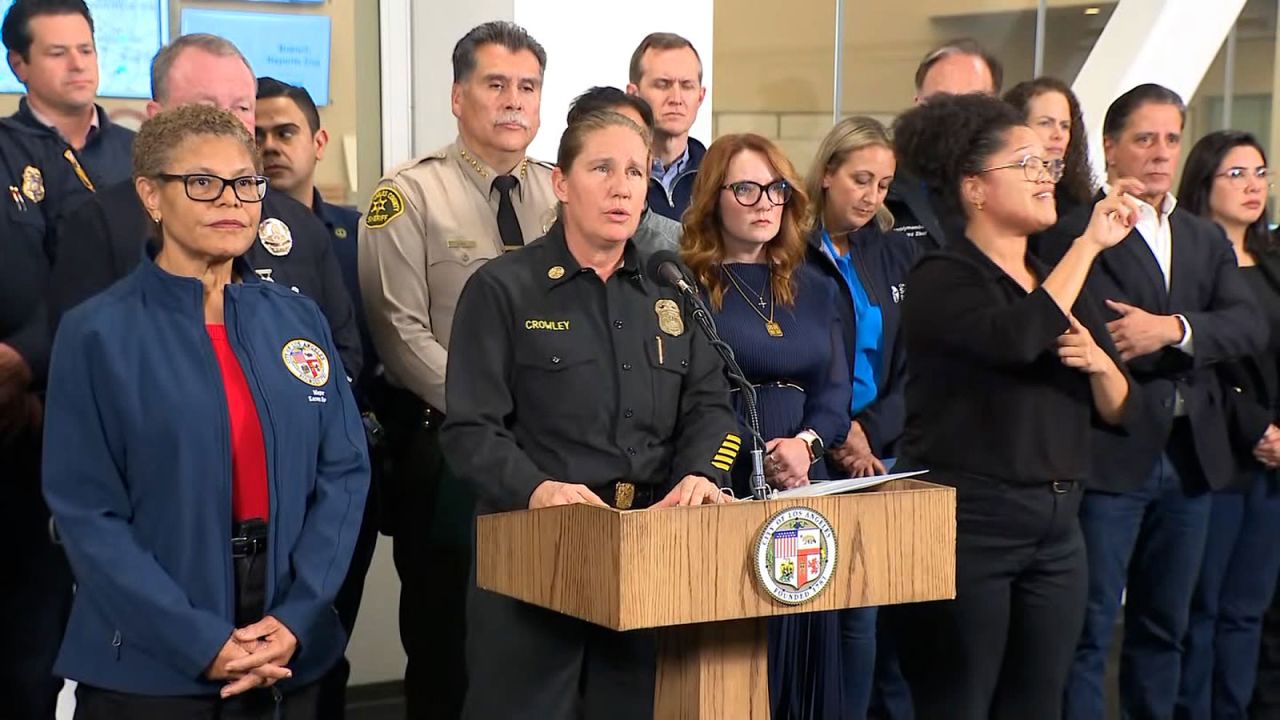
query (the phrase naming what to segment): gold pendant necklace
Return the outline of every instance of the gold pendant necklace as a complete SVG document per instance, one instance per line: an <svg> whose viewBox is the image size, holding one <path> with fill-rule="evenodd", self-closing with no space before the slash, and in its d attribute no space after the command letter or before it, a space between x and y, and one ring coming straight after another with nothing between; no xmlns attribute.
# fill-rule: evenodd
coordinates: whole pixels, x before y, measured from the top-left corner
<svg viewBox="0 0 1280 720"><path fill-rule="evenodd" d="M722 263L721 268L739 294L743 297L749 307L763 320L767 334L772 337L783 337L782 327L774 319L774 312L776 308L776 299L772 290L772 268L769 269L769 276L766 281L766 286L769 290L770 297L769 308L769 315L765 316L756 306L743 288L735 274Z"/></svg>

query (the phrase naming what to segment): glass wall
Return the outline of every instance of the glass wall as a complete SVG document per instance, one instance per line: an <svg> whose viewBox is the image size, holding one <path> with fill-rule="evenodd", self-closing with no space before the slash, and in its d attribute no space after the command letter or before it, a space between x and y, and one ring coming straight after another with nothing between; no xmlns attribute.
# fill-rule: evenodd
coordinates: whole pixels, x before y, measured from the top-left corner
<svg viewBox="0 0 1280 720"><path fill-rule="evenodd" d="M802 169L833 121L833 105L839 102L839 115L870 114L887 123L914 101L914 71L922 56L943 42L956 37L972 37L993 51L1005 65L1005 88L1034 76L1038 0L910 0L844 0L841 23L837 24L837 0L801 0L787 4L771 0L715 0L715 61L717 70L713 112L714 134L753 131L775 139ZM1056 0L1048 3L1043 60L1045 71L1072 82L1114 9L1114 1L1088 6ZM835 89L837 27L841 38L839 101Z"/></svg>
<svg viewBox="0 0 1280 720"><path fill-rule="evenodd" d="M797 0L791 3L774 0L715 0L714 55L713 131L716 136L738 132L754 132L778 141L802 173L817 141L832 125L836 0Z"/></svg>
<svg viewBox="0 0 1280 720"><path fill-rule="evenodd" d="M1225 42L1194 96L1188 99L1187 138L1184 153L1189 152L1195 140L1212 131L1228 128L1250 132L1255 135L1266 150L1273 165L1272 151L1280 148L1272 121L1276 60L1277 4L1275 0L1248 0L1235 26L1234 48L1230 38ZM1276 196L1273 189L1270 205L1272 220L1276 220Z"/></svg>
<svg viewBox="0 0 1280 720"><path fill-rule="evenodd" d="M1116 2L1101 2L1087 5L1075 4L1063 7L1056 7L1051 4L1046 10L1043 66L1041 74L1058 78L1068 83L1073 83L1114 11Z"/></svg>
<svg viewBox="0 0 1280 720"><path fill-rule="evenodd" d="M181 33L182 14L185 9L219 10L325 16L330 20L328 104L320 108L321 120L330 137L330 144L324 160L317 168L317 184L323 196L335 202L358 202L369 193L379 177L379 153L378 46L377 3L353 0L329 0L320 4L273 5L247 0L222 0L214 4L197 0L169 0L169 35L167 42ZM101 97L97 100L108 112L112 120L128 127L137 128L145 118L146 100ZM0 94L0 115L8 115L16 111L20 94ZM99 23L96 41L100 49L110 45L114 40L107 31L111 24L105 21ZM115 8L110 1L89 2L90 10L102 13ZM119 70L100 63L99 74L103 77ZM149 64L150 56L133 60L138 63ZM268 74L269 68L255 68L261 74ZM0 1L0 8L7 8L9 3Z"/></svg>
<svg viewBox="0 0 1280 720"><path fill-rule="evenodd" d="M887 123L914 101L914 71L923 55L948 39L973 37L998 56L1005 67L1004 90L1036 75L1037 17L1044 14L1040 72L1073 83L1117 7L1116 1L1046 0L1012 0L843 0L842 21L836 26L837 0L715 0L715 51L714 134L752 130L777 140L800 168L806 167L818 142L832 124L834 103L839 103L839 115L870 114ZM1233 74L1228 79L1226 43L1189 105L1187 136L1192 142L1204 133L1227 125L1256 133L1266 147L1280 146L1271 122L1276 56L1276 0L1248 0L1237 24ZM841 41L840 86L837 96L835 58L837 33Z"/></svg>

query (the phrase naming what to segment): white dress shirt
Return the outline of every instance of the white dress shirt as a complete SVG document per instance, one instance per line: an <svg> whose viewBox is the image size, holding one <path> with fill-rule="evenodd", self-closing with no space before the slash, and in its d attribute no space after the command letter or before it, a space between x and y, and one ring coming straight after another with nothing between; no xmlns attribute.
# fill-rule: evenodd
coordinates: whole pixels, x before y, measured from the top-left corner
<svg viewBox="0 0 1280 720"><path fill-rule="evenodd" d="M1138 217L1135 228L1147 243L1161 270L1167 292L1171 286L1172 239L1170 216L1177 204L1176 198L1170 193L1166 193L1159 211L1143 200L1138 199ZM1173 346L1188 355L1193 355L1192 329L1185 315L1176 314L1183 331L1182 339ZM1185 410L1180 391L1175 397L1175 416L1185 415Z"/></svg>

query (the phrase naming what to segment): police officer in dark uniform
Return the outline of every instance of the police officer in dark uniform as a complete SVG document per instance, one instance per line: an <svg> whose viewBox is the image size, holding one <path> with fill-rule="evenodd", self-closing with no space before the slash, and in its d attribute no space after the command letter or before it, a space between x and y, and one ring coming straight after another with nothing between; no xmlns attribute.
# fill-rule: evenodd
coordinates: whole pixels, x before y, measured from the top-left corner
<svg viewBox="0 0 1280 720"><path fill-rule="evenodd" d="M155 233L130 180L104 189L63 217L55 234L49 310L51 323L55 326L63 313L125 276L141 261L145 241ZM280 192L269 191L263 203L259 239L244 256L262 279L284 285L317 301L328 321L345 367L352 378L360 376L362 355L355 315L324 225L304 206ZM214 100L238 117L253 132L256 80L246 60L228 40L208 35L184 35L159 52L153 64L153 75L164 79L153 88L156 100L147 107L152 113L187 104ZM208 78L224 77L229 69L240 75L235 82L199 87ZM187 85L171 82L178 79L192 79Z"/></svg>
<svg viewBox="0 0 1280 720"><path fill-rule="evenodd" d="M353 208L326 202L315 185L316 164L323 159L330 138L321 126L319 111L307 89L262 76L257 80L256 139L263 156L264 172L275 191L285 193L308 208L325 227L346 288L352 300L363 351L362 369L352 388L363 417L369 448L373 480L349 570L333 604L349 638L354 630L366 577L378 541L378 487L386 459L382 430L374 410L374 400L384 386L376 354L365 319L357 269L357 242L360 213ZM344 717L346 687L350 674L350 664L344 657L321 679L318 720L339 720Z"/></svg>
<svg viewBox="0 0 1280 720"><path fill-rule="evenodd" d="M84 0L18 0L7 11L3 25L3 40L15 74L28 90L12 119L37 133L56 147L58 155L74 166L80 182L90 189L129 179L134 131L112 122L107 112L94 102L99 86L99 71L92 16ZM49 52L52 47L60 48L60 52Z"/></svg>
<svg viewBox="0 0 1280 720"><path fill-rule="evenodd" d="M320 123L320 114L310 94L305 88L288 84L271 77L261 77L257 79L256 138L263 156L265 174L269 179L273 190L285 193L312 211L325 227L346 288L353 304L363 352L362 377L357 379L357 392L371 380L378 366L376 352L369 336L359 286L357 267L357 236L361 214L354 208L325 201L315 183L316 166L325 155L330 139Z"/></svg>
<svg viewBox="0 0 1280 720"><path fill-rule="evenodd" d="M508 253L482 266L466 284L458 304L448 365L447 404L441 443L451 467L477 492L477 513L488 513L582 502L625 509L722 502L728 497L720 491L741 444L721 361L703 335L683 321L682 298L641 271L645 260L632 240L643 211L650 158L647 132L621 114L592 113L565 130L552 180L562 216L548 234L519 253ZM467 663L469 680L464 718L652 718L656 658L652 636L646 632L617 633L472 586L467 607Z"/></svg>
<svg viewBox="0 0 1280 720"><path fill-rule="evenodd" d="M68 171L54 159L56 147L8 119L0 120L0 174L7 186L0 211L0 479L0 491L4 495L5 519L0 525L0 542L8 549L0 563L0 671L0 716L52 720L61 681L53 677L52 668L70 607L72 578L65 556L49 535L49 512L40 494L42 403L38 391L48 362L48 326L43 304L49 267L45 246L52 219L67 200Z"/></svg>

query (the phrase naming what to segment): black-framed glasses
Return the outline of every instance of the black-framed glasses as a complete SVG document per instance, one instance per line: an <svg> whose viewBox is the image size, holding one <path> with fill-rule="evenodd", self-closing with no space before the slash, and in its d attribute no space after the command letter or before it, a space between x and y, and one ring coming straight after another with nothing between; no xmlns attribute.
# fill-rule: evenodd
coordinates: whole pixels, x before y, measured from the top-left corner
<svg viewBox="0 0 1280 720"><path fill-rule="evenodd" d="M793 188L787 180L778 180L766 185L752 181L739 181L721 186L722 189L730 190L738 203L745 207L752 207L759 203L762 197L766 196L773 205L784 205L788 203L793 193Z"/></svg>
<svg viewBox="0 0 1280 720"><path fill-rule="evenodd" d="M1251 169L1237 166L1232 167L1221 173L1217 173L1214 177L1226 178L1230 184L1239 188L1247 185L1250 179L1257 179L1269 187L1273 185L1270 169L1264 166Z"/></svg>
<svg viewBox="0 0 1280 720"><path fill-rule="evenodd" d="M241 202L252 203L261 202L267 193L268 178L258 175L242 176L230 179L210 174L176 174L162 173L156 177L168 181L182 181L187 197L192 200L204 202L213 202L222 196L227 186L231 186L235 195Z"/></svg>
<svg viewBox="0 0 1280 720"><path fill-rule="evenodd" d="M1027 155L1018 162L989 167L979 170L977 174L981 174L1001 169L1022 168L1025 179L1029 182L1039 182L1045 180L1055 183L1060 182L1065 170L1065 162L1060 159L1052 159L1048 160L1032 155Z"/></svg>

